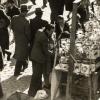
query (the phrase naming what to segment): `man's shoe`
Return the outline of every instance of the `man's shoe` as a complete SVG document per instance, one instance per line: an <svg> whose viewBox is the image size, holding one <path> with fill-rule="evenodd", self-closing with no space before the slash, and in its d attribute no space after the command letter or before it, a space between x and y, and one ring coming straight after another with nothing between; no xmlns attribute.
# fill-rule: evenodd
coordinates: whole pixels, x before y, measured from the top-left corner
<svg viewBox="0 0 100 100"><path fill-rule="evenodd" d="M17 77L22 74L20 73L19 74L15 74L13 75Z"/></svg>

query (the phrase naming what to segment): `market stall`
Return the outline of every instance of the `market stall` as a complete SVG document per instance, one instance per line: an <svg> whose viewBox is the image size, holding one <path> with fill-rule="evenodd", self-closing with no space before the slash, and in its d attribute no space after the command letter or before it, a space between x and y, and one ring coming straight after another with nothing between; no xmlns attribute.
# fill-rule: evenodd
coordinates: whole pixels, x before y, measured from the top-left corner
<svg viewBox="0 0 100 100"><path fill-rule="evenodd" d="M99 44L99 35L100 35L98 31L99 29L97 26L93 25L93 22L95 19L94 20L92 19L92 24L90 20L86 23L85 24L86 31L83 36L80 37L80 35L76 40L75 35L78 32L76 32L77 14L77 9L80 2L74 2L73 7L72 24L70 39L64 38L65 39L61 39L61 47L55 49L55 55L54 68L52 73L51 88L51 100L55 100L54 99L56 96L57 91L60 84L61 77L63 72L66 72L67 79L66 88L66 98L67 100L71 100L73 97L75 100L78 98L84 100L97 100L97 97L96 92L98 87L97 83L98 77L98 72L96 72L96 69L100 66L97 66L96 60L100 55L100 48L98 42ZM57 58L59 58L59 63L56 62ZM91 23L92 25L90 25ZM99 24L98 26L100 26ZM60 57L57 57L58 56Z"/></svg>

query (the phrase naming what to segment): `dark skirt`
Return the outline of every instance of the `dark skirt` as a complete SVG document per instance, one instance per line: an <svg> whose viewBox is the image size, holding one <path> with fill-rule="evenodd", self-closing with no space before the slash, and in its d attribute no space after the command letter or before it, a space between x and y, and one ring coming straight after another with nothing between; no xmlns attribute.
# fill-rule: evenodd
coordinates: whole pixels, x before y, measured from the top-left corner
<svg viewBox="0 0 100 100"><path fill-rule="evenodd" d="M72 11L73 9L73 1L75 0L65 0L65 3L66 11Z"/></svg>
<svg viewBox="0 0 100 100"><path fill-rule="evenodd" d="M9 49L9 37L8 30L6 29L0 29L0 45L2 49Z"/></svg>

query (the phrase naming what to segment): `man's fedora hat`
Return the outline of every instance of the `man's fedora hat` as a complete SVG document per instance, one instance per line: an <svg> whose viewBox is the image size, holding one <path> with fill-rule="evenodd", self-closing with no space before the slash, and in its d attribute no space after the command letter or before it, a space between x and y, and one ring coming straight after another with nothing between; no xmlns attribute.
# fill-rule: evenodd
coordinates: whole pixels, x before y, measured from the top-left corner
<svg viewBox="0 0 100 100"><path fill-rule="evenodd" d="M20 9L22 13L23 12L28 11L29 10L27 5L21 5Z"/></svg>
<svg viewBox="0 0 100 100"><path fill-rule="evenodd" d="M36 8L35 11L35 13L42 13L44 11L40 8Z"/></svg>

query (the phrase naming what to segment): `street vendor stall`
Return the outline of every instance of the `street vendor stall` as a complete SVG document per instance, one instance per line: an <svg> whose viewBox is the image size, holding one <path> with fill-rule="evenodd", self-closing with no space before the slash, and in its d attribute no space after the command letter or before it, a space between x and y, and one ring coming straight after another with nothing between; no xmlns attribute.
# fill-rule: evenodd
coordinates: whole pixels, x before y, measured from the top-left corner
<svg viewBox="0 0 100 100"><path fill-rule="evenodd" d="M60 84L61 77L63 72L66 72L67 79L66 88L66 99L68 100L72 100L73 97L76 100L77 100L77 96L79 99L86 100L94 100L98 99L96 97L97 86L98 72L96 72L96 66L97 66L95 62L96 58L100 56L99 53L100 49L98 43L98 41L94 41L92 37L94 37L92 33L90 34L92 35L88 34L91 32L87 32L87 30L85 34L82 38L79 38L75 39L76 30L77 16L76 18L77 13L77 9L80 2L74 2L73 7L72 23L72 27L70 36L70 40L66 39L61 39L61 47L56 48L55 53L55 55L54 68L52 72L51 87L51 100L55 100L54 99L58 90L58 88ZM56 62L57 58L58 55L59 57L59 63ZM91 29L93 29L92 27ZM95 31L95 28L94 29Z"/></svg>

